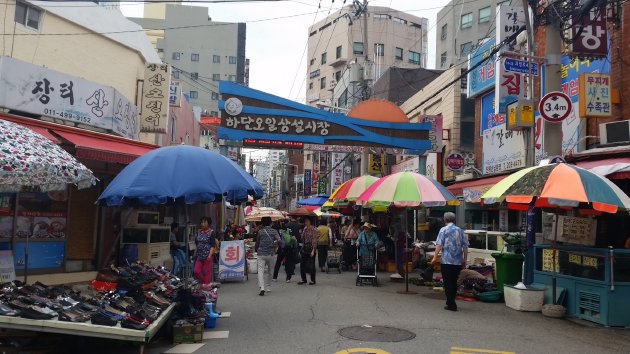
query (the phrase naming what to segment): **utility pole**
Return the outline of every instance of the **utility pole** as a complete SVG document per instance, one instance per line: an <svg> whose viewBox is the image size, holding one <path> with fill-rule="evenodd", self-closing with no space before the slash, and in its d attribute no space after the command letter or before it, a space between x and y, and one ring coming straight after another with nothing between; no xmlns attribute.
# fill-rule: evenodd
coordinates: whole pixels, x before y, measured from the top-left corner
<svg viewBox="0 0 630 354"><path fill-rule="evenodd" d="M546 92L541 93L541 97L548 92L557 91L562 91L561 86L561 54L560 50L561 46L561 37L559 31L554 25L553 21L546 21L545 32L545 57L546 61L544 86ZM544 151L548 157L559 155L562 156L562 137L563 139L562 123L555 123L549 122L543 119L542 123L543 127L543 133ZM548 3L553 3L553 0Z"/></svg>
<svg viewBox="0 0 630 354"><path fill-rule="evenodd" d="M363 0L363 4L359 14L363 16L363 34L364 52L365 58L363 66L363 91L362 100L366 100L369 99L369 89L368 80L366 79L367 71L372 69L372 66L370 65L368 35L368 18L367 20L368 0ZM361 155L360 174L365 176L368 172L368 151L366 148Z"/></svg>
<svg viewBox="0 0 630 354"><path fill-rule="evenodd" d="M524 13L527 38L527 51L529 95L528 99L534 104L534 75L532 75L532 63L534 60L533 56L535 56L535 45L533 35L532 23L530 22L529 1L527 0L522 0ZM536 125L534 120L534 126L528 130L527 149L527 157L526 162L527 166L533 166L535 163L535 156L536 152L535 143L535 133Z"/></svg>

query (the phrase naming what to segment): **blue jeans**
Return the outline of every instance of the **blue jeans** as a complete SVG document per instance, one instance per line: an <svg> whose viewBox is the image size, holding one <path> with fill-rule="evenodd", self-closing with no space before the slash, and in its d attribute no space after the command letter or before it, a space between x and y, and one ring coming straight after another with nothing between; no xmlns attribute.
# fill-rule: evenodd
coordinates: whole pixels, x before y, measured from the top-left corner
<svg viewBox="0 0 630 354"><path fill-rule="evenodd" d="M183 269L186 263L185 255L185 251L180 249L172 249L171 252L173 259L174 263L173 270L173 274L177 276L181 276L183 271Z"/></svg>

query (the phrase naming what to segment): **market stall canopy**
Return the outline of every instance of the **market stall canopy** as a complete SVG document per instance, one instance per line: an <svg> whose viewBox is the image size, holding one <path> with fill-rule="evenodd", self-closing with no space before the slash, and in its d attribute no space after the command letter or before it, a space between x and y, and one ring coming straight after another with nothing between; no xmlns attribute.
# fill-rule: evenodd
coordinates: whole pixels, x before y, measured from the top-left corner
<svg viewBox="0 0 630 354"><path fill-rule="evenodd" d="M263 197L263 187L250 175L238 165L228 158L203 148L183 145L158 148L138 158L122 170L99 197L97 201L108 206L131 205L153 205L177 203L192 204L218 202L223 198L232 203L246 202L249 194L258 199Z"/></svg>
<svg viewBox="0 0 630 354"><path fill-rule="evenodd" d="M328 200L329 196L324 194L320 194L309 198L298 200L296 204L303 207L308 206L312 206L319 207L321 206Z"/></svg>
<svg viewBox="0 0 630 354"><path fill-rule="evenodd" d="M343 216L344 215L340 213L335 211L323 211L321 210L323 209L319 208L313 211L314 213L317 217L334 218L339 218Z"/></svg>
<svg viewBox="0 0 630 354"><path fill-rule="evenodd" d="M626 210L630 209L630 198L618 187L605 177L576 166L564 163L558 163L541 166L536 166L523 169L510 175L483 194L482 198L485 204L490 204L505 201L511 206L518 208L519 205L526 207L533 202L536 207L547 208L557 207L566 208L592 209L600 212L615 213L620 209Z"/></svg>
<svg viewBox="0 0 630 354"><path fill-rule="evenodd" d="M302 207L300 208L298 208L287 214L290 216L302 217L305 216L316 216L314 212Z"/></svg>
<svg viewBox="0 0 630 354"><path fill-rule="evenodd" d="M255 222L260 222L263 217L270 217L274 221L285 219L285 215L281 212L273 208L267 207L253 207L249 214L245 218L246 221Z"/></svg>
<svg viewBox="0 0 630 354"><path fill-rule="evenodd" d="M96 179L91 171L67 152L47 138L36 133L32 130L21 125L4 120L0 120L0 191L9 192L19 192L24 186L37 187L42 191L64 190L68 184L74 184L80 189L90 187L96 183Z"/></svg>
<svg viewBox="0 0 630 354"><path fill-rule="evenodd" d="M431 178L414 172L399 172L381 178L372 184L356 201L356 203L365 207L383 206L406 207L418 207L420 206L431 207L460 204L456 198L443 186L438 182Z"/></svg>

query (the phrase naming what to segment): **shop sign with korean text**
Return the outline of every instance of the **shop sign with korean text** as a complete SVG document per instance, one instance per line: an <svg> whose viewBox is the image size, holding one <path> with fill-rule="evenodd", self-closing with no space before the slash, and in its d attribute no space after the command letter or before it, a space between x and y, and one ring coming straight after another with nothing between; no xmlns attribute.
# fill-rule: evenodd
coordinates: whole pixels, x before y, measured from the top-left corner
<svg viewBox="0 0 630 354"><path fill-rule="evenodd" d="M331 173L331 187L333 192L336 189L344 182L343 177L344 172L343 167L344 169L343 159L345 158L345 154L341 153L332 153L332 163L333 169Z"/></svg>
<svg viewBox="0 0 630 354"><path fill-rule="evenodd" d="M343 114L333 113L295 102L230 82L220 80L219 89L222 100L219 101L219 108L222 112L222 123L218 130L218 138L225 141L241 141L245 139L264 139L284 141L300 141L306 144L364 146L388 147L424 151L429 150L432 144L429 139L430 123L395 123L383 121L374 121L349 117Z"/></svg>
<svg viewBox="0 0 630 354"><path fill-rule="evenodd" d="M312 181L311 170L309 169L305 169L304 172L304 180L303 184L304 194L305 197L311 195L311 187Z"/></svg>
<svg viewBox="0 0 630 354"><path fill-rule="evenodd" d="M372 175L374 175L381 176L385 174L384 167L384 159L385 155L377 154L368 154L368 173Z"/></svg>
<svg viewBox="0 0 630 354"><path fill-rule="evenodd" d="M580 100L579 111L581 117L608 117L612 115L611 88L610 82L611 80L610 75L606 74L592 73L586 73L579 76L579 96L585 99Z"/></svg>
<svg viewBox="0 0 630 354"><path fill-rule="evenodd" d="M245 277L245 248L244 241L240 240L235 241L222 241L220 249L219 274L219 280L234 279L241 279Z"/></svg>
<svg viewBox="0 0 630 354"><path fill-rule="evenodd" d="M442 135L443 131L443 115L422 115L418 117L418 121L424 123L431 123L432 127L429 133L429 139L431 142L431 149L426 152L441 152L443 147Z"/></svg>
<svg viewBox="0 0 630 354"><path fill-rule="evenodd" d="M482 169L482 174L494 174L525 167L526 149L525 134L521 131L507 130L504 124L486 130L483 134Z"/></svg>
<svg viewBox="0 0 630 354"><path fill-rule="evenodd" d="M431 177L439 182L442 182L440 178L438 178L438 169L440 165L442 164L438 165L438 153L430 153L426 155L425 171L425 175L429 177Z"/></svg>
<svg viewBox="0 0 630 354"><path fill-rule="evenodd" d="M473 53L469 54L469 64L468 68L474 67L481 62L483 63L470 72L467 76L467 94L468 98L474 97L494 87L495 83L495 56L490 56L490 53L494 50L496 42L494 37L481 44Z"/></svg>
<svg viewBox="0 0 630 354"><path fill-rule="evenodd" d="M503 65L503 61L507 58L501 58L497 67L496 74L495 109L495 114L506 114L508 105L519 100L525 99L527 90L527 84L526 75L519 73L506 71Z"/></svg>
<svg viewBox="0 0 630 354"><path fill-rule="evenodd" d="M526 19L524 14L524 10L522 6L497 6L496 11L496 41L498 45L503 42L508 38L518 32L520 28L526 26ZM499 51L499 53L504 51L519 52L523 49L517 42L515 38L513 41L503 46ZM500 67L504 67L503 63Z"/></svg>
<svg viewBox="0 0 630 354"><path fill-rule="evenodd" d="M467 187L463 188L463 192L464 200L469 203L480 203L481 201L481 196L490 189L493 185L485 185L481 186Z"/></svg>
<svg viewBox="0 0 630 354"><path fill-rule="evenodd" d="M573 18L573 25L571 28L571 52L574 54L591 57L598 56L604 57L608 55L608 37L606 15L606 5L595 7L588 13L580 17L579 11L575 11ZM574 1L576 6L580 6L578 1Z"/></svg>
<svg viewBox="0 0 630 354"><path fill-rule="evenodd" d="M172 80L170 84L169 95L169 106L174 107L180 107L181 103L181 86L179 81Z"/></svg>
<svg viewBox="0 0 630 354"><path fill-rule="evenodd" d="M524 99L527 91L525 75L520 73L507 71L505 67L505 62L506 58L503 57L498 60L496 67L495 92L496 98L495 109L495 113L500 114L505 114L507 105L520 99ZM498 6L496 9L496 18L497 22L496 29L496 37L497 44L504 42L506 39L518 32L521 27L525 26L526 20L524 13L523 8L518 6ZM516 52L524 51L525 48L521 48L515 40L502 46L498 53L505 51Z"/></svg>
<svg viewBox="0 0 630 354"><path fill-rule="evenodd" d="M145 73L142 94L142 102L140 132L152 133L166 133L169 111L170 87L171 67L166 64L150 64L145 67Z"/></svg>
<svg viewBox="0 0 630 354"><path fill-rule="evenodd" d="M496 92L492 91L487 93L481 97L481 105L480 136L482 136L485 131L492 128L496 126L501 126L505 125L506 119L505 114L495 114L495 93Z"/></svg>
<svg viewBox="0 0 630 354"><path fill-rule="evenodd" d="M418 156L411 158L398 163L391 166L391 173L406 172L412 172L419 173L419 162L420 160Z"/></svg>
<svg viewBox="0 0 630 354"><path fill-rule="evenodd" d="M33 114L46 116L65 121L107 130L131 139L137 139L138 121L136 107L112 87L106 86L8 57L0 57L0 78L3 83L0 88L0 106Z"/></svg>

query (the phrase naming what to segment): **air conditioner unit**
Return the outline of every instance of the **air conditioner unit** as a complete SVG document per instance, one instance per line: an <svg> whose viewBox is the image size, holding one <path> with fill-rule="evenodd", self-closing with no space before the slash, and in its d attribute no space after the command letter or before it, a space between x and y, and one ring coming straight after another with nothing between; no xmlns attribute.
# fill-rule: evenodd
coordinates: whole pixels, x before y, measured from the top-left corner
<svg viewBox="0 0 630 354"><path fill-rule="evenodd" d="M121 215L121 219L126 227L139 227L155 225L159 225L159 212L144 211L136 210L130 210L125 212Z"/></svg>
<svg viewBox="0 0 630 354"><path fill-rule="evenodd" d="M604 145L609 144L621 143L626 142L630 142L630 120L624 120L622 121L618 121L599 124L599 130L600 144Z"/></svg>

